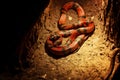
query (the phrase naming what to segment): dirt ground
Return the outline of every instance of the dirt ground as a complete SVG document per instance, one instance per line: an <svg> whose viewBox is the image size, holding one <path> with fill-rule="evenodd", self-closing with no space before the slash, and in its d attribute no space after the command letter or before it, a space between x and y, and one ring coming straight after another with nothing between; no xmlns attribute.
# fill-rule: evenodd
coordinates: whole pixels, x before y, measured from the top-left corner
<svg viewBox="0 0 120 80"><path fill-rule="evenodd" d="M28 59L30 67L25 69L24 68L24 72L20 74L13 77L13 79L18 80L103 80L105 74L108 69L110 64L110 60L109 53L111 51L112 45L108 40L107 42L107 37L104 30L103 21L103 12L104 2L101 0L73 0L79 3L83 8L85 12L87 17L91 18L92 16L95 26L95 30L93 34L87 39L78 51L65 57L64 57L57 59L47 54L45 50L45 42L49 34L51 33L59 30L57 25L60 17L60 10L63 5L67 2L70 1L74 1L72 0L51 0L49 4L43 12L42 16L39 19L33 27L33 32L36 32L38 36L35 43L30 47L29 48L29 52ZM77 22L77 14L73 9L69 10L67 14L69 19L70 16L73 19L71 20L68 19L67 22L69 24ZM29 41L26 43L31 44ZM29 59L29 55L31 56Z"/></svg>

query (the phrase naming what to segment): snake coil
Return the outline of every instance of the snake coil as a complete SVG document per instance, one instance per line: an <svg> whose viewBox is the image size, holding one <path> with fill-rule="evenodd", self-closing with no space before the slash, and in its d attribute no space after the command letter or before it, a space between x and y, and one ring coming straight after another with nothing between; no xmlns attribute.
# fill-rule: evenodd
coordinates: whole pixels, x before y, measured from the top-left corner
<svg viewBox="0 0 120 80"><path fill-rule="evenodd" d="M86 18L85 13L82 7L76 2L69 2L64 5L63 6L61 10L61 16L58 22L58 26L60 30L61 31L58 31L53 34L52 34L49 36L48 37L46 41L47 49L52 53L55 55L61 56L70 54L71 53L72 53L78 49L82 44L89 36L89 34L93 32L95 28L93 21L90 21ZM69 9L75 9L73 10L77 11L78 15L78 19L79 19L77 24L65 25L67 16L66 14ZM63 36L64 37L69 37L65 45L61 45L62 41Z"/></svg>

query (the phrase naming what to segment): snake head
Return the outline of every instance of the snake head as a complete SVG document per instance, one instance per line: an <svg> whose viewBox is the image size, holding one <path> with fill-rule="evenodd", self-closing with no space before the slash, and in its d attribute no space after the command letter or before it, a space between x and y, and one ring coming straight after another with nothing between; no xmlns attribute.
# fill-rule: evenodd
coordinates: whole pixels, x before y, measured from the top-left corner
<svg viewBox="0 0 120 80"><path fill-rule="evenodd" d="M51 40L54 46L54 47L58 46L62 43L62 39L60 34L56 33L52 33L54 34L51 34L49 39Z"/></svg>
<svg viewBox="0 0 120 80"><path fill-rule="evenodd" d="M60 35L56 33L50 35L50 39L51 41L55 41L60 38Z"/></svg>

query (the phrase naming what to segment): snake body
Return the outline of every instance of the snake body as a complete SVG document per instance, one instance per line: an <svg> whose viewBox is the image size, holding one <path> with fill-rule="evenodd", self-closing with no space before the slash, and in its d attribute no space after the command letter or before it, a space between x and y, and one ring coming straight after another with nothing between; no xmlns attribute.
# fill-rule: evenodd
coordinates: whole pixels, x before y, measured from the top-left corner
<svg viewBox="0 0 120 80"><path fill-rule="evenodd" d="M90 21L86 18L85 13L82 7L76 2L69 2L65 4L64 4L61 10L61 16L58 22L58 26L60 30L61 31L58 31L52 34L50 34L50 37L49 35L46 41L46 44L49 51L54 54L59 56L62 55L67 55L74 52L75 51L79 48L80 48L80 47L85 40L89 37L89 34L93 32L95 28L93 21ZM77 11L78 15L78 19L79 19L77 24L65 25L67 16L66 14L69 9L75 9L73 10ZM61 45L63 37L69 37L65 45Z"/></svg>

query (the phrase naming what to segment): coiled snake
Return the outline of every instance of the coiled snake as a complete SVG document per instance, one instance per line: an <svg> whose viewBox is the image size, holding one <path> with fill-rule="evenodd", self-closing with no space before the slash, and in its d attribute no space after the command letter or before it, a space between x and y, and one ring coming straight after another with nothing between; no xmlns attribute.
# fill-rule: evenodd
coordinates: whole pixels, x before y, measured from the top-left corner
<svg viewBox="0 0 120 80"><path fill-rule="evenodd" d="M52 53L55 55L61 56L63 55L67 55L74 52L75 51L79 48L80 48L80 47L85 40L89 37L89 34L93 32L95 28L93 21L90 21L86 18L85 13L82 7L76 2L69 2L64 5L63 6L61 10L61 16L58 22L58 26L60 30L60 31L55 32L55 33L50 35L47 39L46 41L47 49ZM65 25L67 16L66 14L69 9L75 9L76 12L77 10L78 16L78 24ZM62 41L63 36L64 37L69 37L65 45L61 45Z"/></svg>

